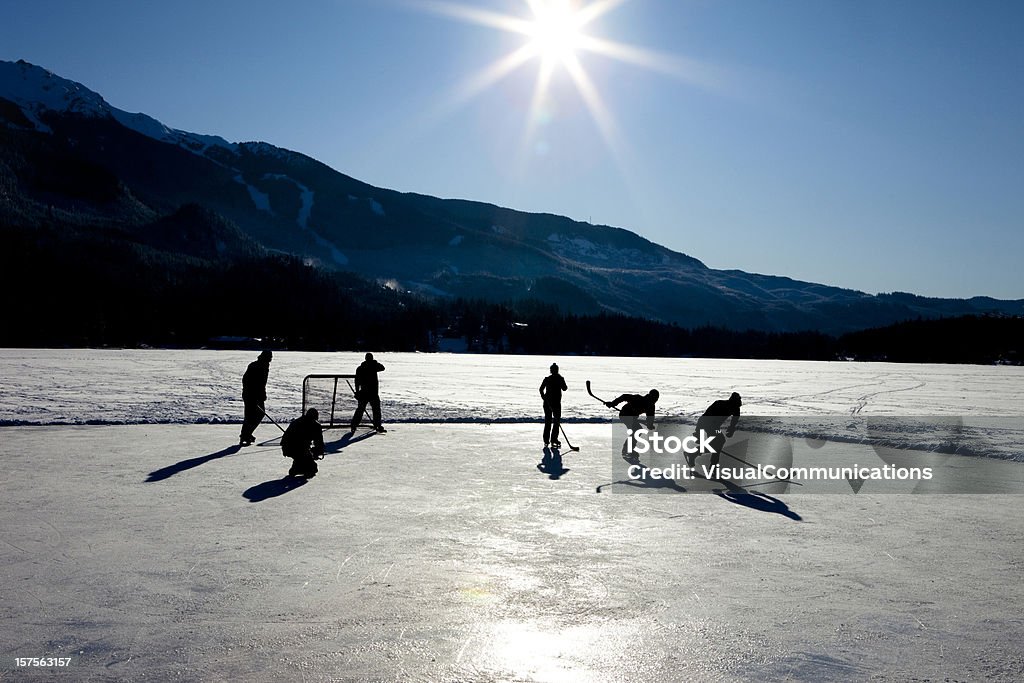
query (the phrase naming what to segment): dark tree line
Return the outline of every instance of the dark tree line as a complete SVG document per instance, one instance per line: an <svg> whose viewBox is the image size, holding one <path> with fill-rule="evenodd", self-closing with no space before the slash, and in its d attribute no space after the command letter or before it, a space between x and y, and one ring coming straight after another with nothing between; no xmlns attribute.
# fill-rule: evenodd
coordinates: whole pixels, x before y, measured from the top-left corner
<svg viewBox="0 0 1024 683"><path fill-rule="evenodd" d="M960 316L928 320L921 319L899 323L891 326L849 333L837 340L838 353L861 360L883 360L893 362L921 362L989 364L999 362L1018 364L1024 363L1024 318L1017 316Z"/></svg>
<svg viewBox="0 0 1024 683"><path fill-rule="evenodd" d="M788 332L743 331L711 327L689 328L614 314L576 315L560 312L556 307L529 301L506 304L459 300L442 306L442 319L454 321L448 331L473 342L470 349L555 355L576 353L600 355L739 358L801 360L843 360L990 364L1000 362L1021 364L1024 318L1005 316L968 316L912 321L850 333L837 337L814 331Z"/></svg>
<svg viewBox="0 0 1024 683"><path fill-rule="evenodd" d="M274 337L295 348L322 349L384 344L395 337L395 324L402 326L401 348L425 348L436 312L428 306L351 275L333 273L309 266L296 257L276 254L249 255L217 261L171 253L123 239L122 235L104 236L70 229L42 226L33 230L0 229L0 282L5 292L8 323L0 328L0 345L9 346L133 346L138 345L200 347L217 335Z"/></svg>

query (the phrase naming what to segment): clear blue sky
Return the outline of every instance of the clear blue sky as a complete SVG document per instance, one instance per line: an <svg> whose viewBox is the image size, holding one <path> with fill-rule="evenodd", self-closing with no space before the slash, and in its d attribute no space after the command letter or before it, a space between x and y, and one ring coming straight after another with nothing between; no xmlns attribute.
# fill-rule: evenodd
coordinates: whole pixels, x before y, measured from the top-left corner
<svg viewBox="0 0 1024 683"><path fill-rule="evenodd" d="M392 189L476 200L627 228L715 267L776 274L875 292L899 290L938 296L1024 296L1024 3L1011 1L631 0L619 3L585 27L586 34L660 54L653 69L580 49L577 56L614 127L604 134L566 69L556 66L539 117L532 117L531 100L540 61L534 58L467 101L456 96L468 79L528 41L524 36L423 9L421 2L388 0L161 2L157 1L5 2L0 23L0 58L27 60L91 87L120 109L146 112L171 126L239 141L263 140L308 154L353 177ZM532 16L525 0L452 0L459 4L524 18ZM667 65L697 65L699 78L678 77Z"/></svg>

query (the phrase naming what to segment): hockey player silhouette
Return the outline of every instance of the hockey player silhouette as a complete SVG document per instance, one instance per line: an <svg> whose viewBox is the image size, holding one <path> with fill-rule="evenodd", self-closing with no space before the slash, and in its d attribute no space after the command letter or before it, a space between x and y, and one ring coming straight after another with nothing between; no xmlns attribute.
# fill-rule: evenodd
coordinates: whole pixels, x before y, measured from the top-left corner
<svg viewBox="0 0 1024 683"><path fill-rule="evenodd" d="M358 404L351 421L350 431L354 433L368 404L371 408L374 428L379 434L387 431L382 427L381 416L381 407L379 395L379 382L377 374L384 371L385 367L374 359L372 353L366 353L364 362L357 368L355 376L355 391Z"/></svg>
<svg viewBox="0 0 1024 683"><path fill-rule="evenodd" d="M316 476L318 469L315 459L324 455L324 444L322 434L322 428L318 421L319 413L315 408L310 408L305 414L292 421L281 437L281 446L283 455L294 460L287 476L304 476L308 478Z"/></svg>
<svg viewBox="0 0 1024 683"><path fill-rule="evenodd" d="M251 445L255 441L254 432L262 420L265 414L266 388L269 372L269 365L272 359L272 351L264 350L255 361L249 364L243 376L242 383L242 395L244 407L244 418L239 440L240 445L245 446Z"/></svg>
<svg viewBox="0 0 1024 683"><path fill-rule="evenodd" d="M606 402L605 405L610 408L617 408L620 403L624 404L619 413L619 418L627 428L627 437L623 444L622 452L625 456L633 453L633 444L632 433L638 430L641 424L640 415L646 415L646 429L654 429L654 418L657 400L661 397L658 389L652 389L646 395L630 394L623 394L611 401Z"/></svg>
<svg viewBox="0 0 1024 683"><path fill-rule="evenodd" d="M714 435L711 441L711 446L714 451L711 457L710 466L713 467L718 464L721 452L727 438L733 436L740 414L742 400L739 393L733 392L729 399L715 401L709 406L698 420L694 434L699 440L701 431ZM686 453L687 466L693 467L697 456L696 453ZM730 422L723 435L721 427L730 416Z"/></svg>
<svg viewBox="0 0 1024 683"><path fill-rule="evenodd" d="M543 436L545 446L550 445L554 448L560 448L559 436L561 413L561 400L562 392L568 390L564 379L559 373L559 367L554 362L550 367L550 375L543 379L539 389L543 401L544 417L545 418Z"/></svg>

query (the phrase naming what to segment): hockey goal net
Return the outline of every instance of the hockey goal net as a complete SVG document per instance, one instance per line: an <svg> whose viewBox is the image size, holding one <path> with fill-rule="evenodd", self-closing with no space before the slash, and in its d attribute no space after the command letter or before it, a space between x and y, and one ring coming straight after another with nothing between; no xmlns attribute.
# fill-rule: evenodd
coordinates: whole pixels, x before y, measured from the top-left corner
<svg viewBox="0 0 1024 683"><path fill-rule="evenodd" d="M303 381L302 400L302 414L311 408L316 408L319 414L319 421L324 428L349 427L355 410L358 404L354 394L354 374L313 374L305 377ZM365 421L364 414L360 421Z"/></svg>

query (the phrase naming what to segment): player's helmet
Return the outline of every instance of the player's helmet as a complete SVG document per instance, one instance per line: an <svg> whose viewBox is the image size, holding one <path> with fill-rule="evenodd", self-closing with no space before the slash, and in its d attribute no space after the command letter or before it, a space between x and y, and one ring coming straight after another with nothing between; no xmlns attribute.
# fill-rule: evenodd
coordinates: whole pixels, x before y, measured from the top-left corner
<svg viewBox="0 0 1024 683"><path fill-rule="evenodd" d="M368 351L365 355L365 361L366 359L368 361L373 360L373 354L369 352Z"/></svg>
<svg viewBox="0 0 1024 683"><path fill-rule="evenodd" d="M306 417L315 421L317 421L319 417L319 411L315 408L309 408L306 413Z"/></svg>

